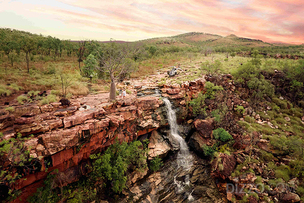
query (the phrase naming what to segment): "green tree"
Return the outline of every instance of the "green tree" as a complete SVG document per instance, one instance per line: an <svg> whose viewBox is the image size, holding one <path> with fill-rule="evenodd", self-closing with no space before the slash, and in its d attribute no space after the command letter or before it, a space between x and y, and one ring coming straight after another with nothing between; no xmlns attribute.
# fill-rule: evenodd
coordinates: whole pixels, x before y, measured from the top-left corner
<svg viewBox="0 0 304 203"><path fill-rule="evenodd" d="M84 61L84 66L82 67L82 71L81 71L83 76L88 77L92 77L94 75L96 68L98 65L98 63L93 54L90 54Z"/></svg>
<svg viewBox="0 0 304 203"><path fill-rule="evenodd" d="M209 61L205 61L207 62L202 63L201 67L201 71L208 75L214 75L216 76L223 72L223 67L222 63L218 60L214 60L216 61L211 63Z"/></svg>
<svg viewBox="0 0 304 203"><path fill-rule="evenodd" d="M21 51L22 49L25 53L26 55L26 59L28 74L30 71L30 56L31 52L35 50L37 46L37 43L35 39L34 38L34 37L26 35L22 35L20 38L20 45Z"/></svg>
<svg viewBox="0 0 304 203"><path fill-rule="evenodd" d="M97 68L101 73L105 73L109 75L111 81L110 94L110 100L115 100L116 98L116 82L120 79L122 75L129 74L135 70L136 66L132 65L134 64L129 61L131 60L128 56L132 54L130 49L126 46L124 45L120 45L114 42L105 45L102 50L98 50L97 55L97 57L99 61L99 67Z"/></svg>
<svg viewBox="0 0 304 203"><path fill-rule="evenodd" d="M26 147L24 143L27 139L32 139L30 138L22 138L21 134L19 134L14 138L7 139L3 139L3 135L4 134L0 133L0 140L2 140L0 143L0 185L7 185L9 188L14 184L16 180L20 179L22 176L27 174L33 171L34 169L33 167L36 161L30 157L30 153L28 148ZM9 194L14 198L14 193L13 189L9 189ZM17 168L22 168L23 174L17 172Z"/></svg>
<svg viewBox="0 0 304 203"><path fill-rule="evenodd" d="M94 182L99 182L103 180L106 181L105 185L115 193L120 193L126 188L126 184L127 178L126 173L128 169L135 170L141 170L147 167L146 158L146 151L142 149L142 143L139 141L135 141L129 144L125 142L120 143L117 141L107 149L103 155L99 154L89 156L93 159L95 159L92 169L91 177Z"/></svg>

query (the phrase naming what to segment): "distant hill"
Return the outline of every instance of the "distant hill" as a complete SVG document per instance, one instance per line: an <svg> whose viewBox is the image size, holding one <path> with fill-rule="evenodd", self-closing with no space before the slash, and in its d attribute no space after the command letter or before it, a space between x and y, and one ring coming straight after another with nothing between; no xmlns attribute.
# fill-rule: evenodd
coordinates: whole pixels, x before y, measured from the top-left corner
<svg viewBox="0 0 304 203"><path fill-rule="evenodd" d="M271 43L263 42L262 40L247 38L239 37L233 34L229 35L225 37L218 35L206 33L194 32L189 32L191 33L187 33L169 37L165 37L142 40L147 43L151 43L167 45L186 46L197 45L213 47L237 47L241 46L252 47L268 47L273 45Z"/></svg>

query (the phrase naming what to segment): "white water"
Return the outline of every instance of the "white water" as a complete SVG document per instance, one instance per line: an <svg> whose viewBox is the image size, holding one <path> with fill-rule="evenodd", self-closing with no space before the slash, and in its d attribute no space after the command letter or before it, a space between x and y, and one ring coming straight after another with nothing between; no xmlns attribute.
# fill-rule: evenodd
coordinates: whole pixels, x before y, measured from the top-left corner
<svg viewBox="0 0 304 203"><path fill-rule="evenodd" d="M174 139L178 141L180 145L180 151L178 152L177 159L178 166L183 168L183 169L187 171L190 170L191 167L193 163L193 158L189 151L188 147L185 141L178 133L178 126L176 120L176 116L175 112L172 108L172 106L170 102L167 98L163 98L163 102L164 101L167 108L167 112L168 120L170 126L170 130L171 134L174 138ZM188 179L189 181L189 177L187 177Z"/></svg>

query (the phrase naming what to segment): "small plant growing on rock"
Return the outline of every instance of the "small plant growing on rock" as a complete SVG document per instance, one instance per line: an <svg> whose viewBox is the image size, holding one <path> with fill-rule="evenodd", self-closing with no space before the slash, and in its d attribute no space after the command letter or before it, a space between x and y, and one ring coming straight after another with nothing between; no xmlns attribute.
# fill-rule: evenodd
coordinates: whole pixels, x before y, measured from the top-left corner
<svg viewBox="0 0 304 203"><path fill-rule="evenodd" d="M214 138L222 141L225 142L233 139L233 138L227 131L222 128L218 128L215 130L213 130L213 134Z"/></svg>
<svg viewBox="0 0 304 203"><path fill-rule="evenodd" d="M161 159L162 158L159 158L158 156L156 157L152 160L151 161L149 167L153 172L155 172L159 170L163 165L163 163Z"/></svg>
<svg viewBox="0 0 304 203"><path fill-rule="evenodd" d="M23 104L26 102L30 101L29 98L25 97L27 96L21 95L17 97L17 99L18 103L22 105Z"/></svg>

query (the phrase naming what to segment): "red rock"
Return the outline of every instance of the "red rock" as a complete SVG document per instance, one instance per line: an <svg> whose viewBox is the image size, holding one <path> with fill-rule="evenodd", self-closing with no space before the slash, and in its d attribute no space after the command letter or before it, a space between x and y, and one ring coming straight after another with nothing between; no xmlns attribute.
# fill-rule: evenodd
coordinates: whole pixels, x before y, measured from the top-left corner
<svg viewBox="0 0 304 203"><path fill-rule="evenodd" d="M77 111L77 107L73 106L75 107L67 107L69 108L60 109L54 112L53 114L56 116L65 116L70 115Z"/></svg>
<svg viewBox="0 0 304 203"><path fill-rule="evenodd" d="M0 130L4 129L10 126L14 126L13 125L15 121L15 117L14 115L6 114L7 115L0 116Z"/></svg>
<svg viewBox="0 0 304 203"><path fill-rule="evenodd" d="M196 129L202 137L209 138L211 138L212 134L213 126L213 119L204 120L198 119L194 121L194 125Z"/></svg>
<svg viewBox="0 0 304 203"><path fill-rule="evenodd" d="M17 124L21 125L33 123L35 121L35 117L20 117L16 119L15 120L15 124Z"/></svg>
<svg viewBox="0 0 304 203"><path fill-rule="evenodd" d="M163 105L163 101L160 98L156 97L149 96L145 97L142 97L137 99L137 107L142 110L154 110L158 108L162 103Z"/></svg>
<svg viewBox="0 0 304 203"><path fill-rule="evenodd" d="M234 156L232 155L228 155L223 153L219 153L218 158L217 156L211 164L212 166L212 175L215 177L219 177L223 179L224 180L230 176L234 169L236 165L236 160Z"/></svg>
<svg viewBox="0 0 304 203"><path fill-rule="evenodd" d="M181 90L179 89L168 89L167 92L169 95L174 95L178 94Z"/></svg>
<svg viewBox="0 0 304 203"><path fill-rule="evenodd" d="M122 124L124 120L122 116L115 115L111 114L113 115L109 115L106 117L110 119L110 124L113 126L117 127L121 124Z"/></svg>
<svg viewBox="0 0 304 203"><path fill-rule="evenodd" d="M22 105L24 106L19 106L15 108L14 115L27 115L25 114L32 115L36 115L41 113L41 111L39 107L40 106L34 105L28 106Z"/></svg>
<svg viewBox="0 0 304 203"><path fill-rule="evenodd" d="M58 119L54 120L46 121L46 122L48 125L50 130L51 130L63 127L63 123L62 119Z"/></svg>
<svg viewBox="0 0 304 203"><path fill-rule="evenodd" d="M284 194L281 200L283 202L289 203L300 202L301 199L300 198L297 194L293 193L286 193L288 194Z"/></svg>
<svg viewBox="0 0 304 203"><path fill-rule="evenodd" d="M101 110L102 112L105 110L88 109L90 110L87 110L75 113L75 115L68 117L64 118L63 123L65 128L69 128L69 127L81 124L86 120L88 120L94 118L95 115L99 115L98 114Z"/></svg>
<svg viewBox="0 0 304 203"><path fill-rule="evenodd" d="M39 138L41 138L46 149L49 155L50 154L54 154L66 148L69 148L73 146L77 146L79 139L79 128L78 126L70 129L68 129L54 131L44 134L40 135Z"/></svg>
<svg viewBox="0 0 304 203"><path fill-rule="evenodd" d="M40 106L40 109L42 113L49 112L53 111L54 109L53 105L48 104Z"/></svg>

